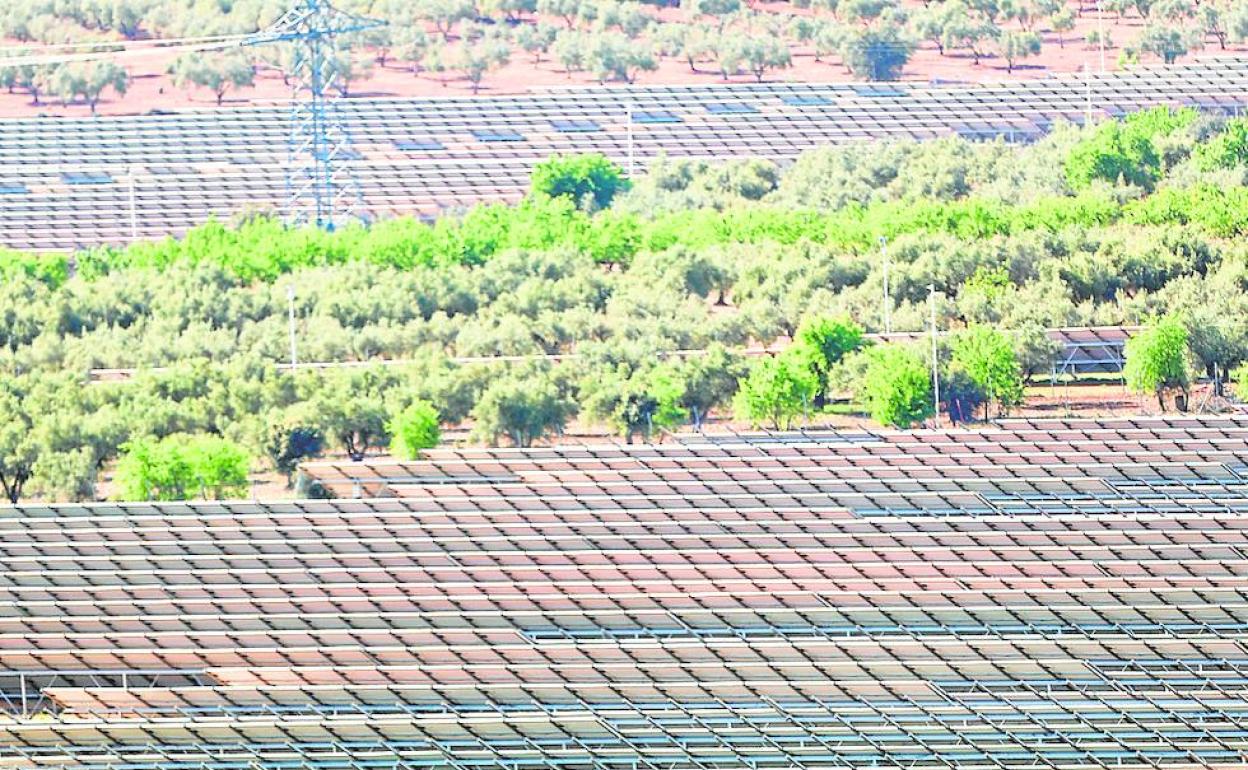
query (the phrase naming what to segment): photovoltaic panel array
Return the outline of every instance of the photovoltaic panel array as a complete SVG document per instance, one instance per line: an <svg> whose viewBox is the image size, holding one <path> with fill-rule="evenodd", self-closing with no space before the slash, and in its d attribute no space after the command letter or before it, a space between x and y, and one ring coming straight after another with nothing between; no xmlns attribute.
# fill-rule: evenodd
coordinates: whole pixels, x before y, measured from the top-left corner
<svg viewBox="0 0 1248 770"><path fill-rule="evenodd" d="M314 463L304 468L342 495L332 500L15 506L0 509L0 691L9 710L0 720L0 766L90 768L354 768L1235 767L1248 762L1248 515L1242 471L1248 452L1248 420L1234 416L1097 420L1011 420L983 429L910 432L849 431L682 437L662 444L440 449L412 462Z"/></svg>
<svg viewBox="0 0 1248 770"><path fill-rule="evenodd" d="M539 91L517 96L404 99L350 99L342 109L360 157L353 162L366 209L375 218L397 213L432 216L485 200L516 200L527 191L532 165L554 154L600 152L627 167L630 156L639 170L661 153L674 158L762 157L784 162L813 147L877 139L925 139L949 135L1023 142L1042 136L1057 120L1097 120L1160 104L1186 105L1221 114L1240 114L1248 89L1248 62L1229 58L1117 72L999 84L898 84L887 86L785 83L577 88ZM176 235L214 215L223 219L244 207L274 207L284 200L289 117L283 105L119 117L79 118L45 117L0 121L0 246L56 250Z"/></svg>

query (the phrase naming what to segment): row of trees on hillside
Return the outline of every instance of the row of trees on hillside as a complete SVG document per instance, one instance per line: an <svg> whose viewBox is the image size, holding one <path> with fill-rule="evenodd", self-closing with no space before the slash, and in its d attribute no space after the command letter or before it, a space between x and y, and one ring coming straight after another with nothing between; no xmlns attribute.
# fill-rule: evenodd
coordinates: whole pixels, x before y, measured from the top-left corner
<svg viewBox="0 0 1248 770"><path fill-rule="evenodd" d="M761 81L772 71L790 67L797 47L813 53L815 61L836 60L857 77L872 80L896 80L918 45L931 46L943 56L996 57L1010 70L1052 42L1064 48L1083 8L1060 0L953 0L916 7L894 0L820 0L792 10L758 9L737 0L686 0L679 15L634 0L358 0L345 6L387 21L389 25L343 41L337 59L342 95L350 95L352 84L369 76L374 68L399 65L427 78L468 80L476 91L494 70L518 58L552 62L567 73L588 72L599 82L631 82L666 59L681 62L693 72L712 71L726 78L748 74ZM181 37L209 34L242 34L263 28L284 10L281 0L263 0L207 5L181 0L15 0L0 12L0 36L36 45L99 42L98 51L107 51L110 42L150 35ZM1225 46L1248 39L1248 0L1106 0L1105 10L1118 16L1136 15L1145 22L1120 51L1125 64L1148 56L1168 63L1206 45ZM36 104L45 97L94 106L109 88L124 95L129 76L119 63L105 61L0 67L0 85L29 93ZM176 86L210 92L219 104L230 91L253 85L259 66L289 72L291 52L280 45L242 51L186 54L169 67ZM1113 21L1077 44L1112 47L1120 26Z"/></svg>
<svg viewBox="0 0 1248 770"><path fill-rule="evenodd" d="M263 375L260 380L238 380L239 373L204 363L146 375L128 383L89 386L71 376L33 373L0 378L0 410L6 417L6 431L0 435L0 482L11 501L31 492L76 498L92 496L99 467L116 457L120 493L130 499L180 499L192 496L216 497L242 494L253 457L288 475L301 460L333 447L356 459L386 446L400 456L413 457L438 442L441 423L470 422L476 440L525 446L559 433L578 414L585 423L603 425L629 442L703 420L714 410L729 407L738 420L779 429L815 415L841 395L833 383L839 368L855 371L853 387L876 418L888 424L908 425L929 415L919 401L931 393L900 377L897 367L910 360L897 345L864 351L862 330L848 322L811 318L785 353L750 361L719 345L702 354L664 360L606 357L565 367L539 363L500 369L498 365L437 368L431 382L428 367L343 370ZM960 343L955 350L956 365L979 360ZM999 409L1018 401L997 398ZM865 368L850 360L856 355L869 363ZM975 404L993 399L983 390ZM918 361L918 372L926 378L927 366Z"/></svg>
<svg viewBox="0 0 1248 770"><path fill-rule="evenodd" d="M1000 416L1023 403L1025 379L1016 337L979 325L942 339L936 367L942 401L936 404L932 362L921 347L896 343L869 345L856 324L824 316L803 321L792 344L778 354L749 360L719 345L698 356L658 361L599 360L587 367L534 364L499 369L499 365L438 370L441 381L430 387L427 367L346 370L265 375L261 382L231 379L238 374L203 363L112 386L86 385L71 376L32 374L0 377L0 413L6 417L0 436L0 486L13 503L30 493L76 499L93 498L100 469L115 457L118 493L125 499L162 500L240 496L245 493L249 472L260 463L291 478L299 462L334 448L356 460L387 447L396 455L412 459L439 442L442 425L468 420L475 440L524 446L560 434L572 418L603 426L630 442L700 423L716 409L754 427L789 429L799 422L807 424L846 399L882 425L909 429L941 411L955 423ZM1191 381L1189 333L1183 321L1169 316L1145 328L1127 344L1125 381L1132 390L1157 396L1160 408L1185 407ZM1248 367L1234 374L1248 386ZM441 399L441 409L423 395Z"/></svg>
<svg viewBox="0 0 1248 770"><path fill-rule="evenodd" d="M554 158L535 172L531 197L515 206L486 206L430 224L403 218L338 231L288 230L266 218L203 226L178 240L63 255L0 252L0 399L3 482L11 495L88 498L101 467L129 467L122 486L145 496L233 488L238 453L204 444L230 461L217 464L165 453L168 437L211 436L241 448L246 464L284 469L316 452L410 451L429 442L430 426L470 426L480 441L528 444L579 420L636 438L727 413L753 424L775 427L851 403L886 424L914 424L933 410L928 347L863 346L862 333L880 331L886 311L895 329L924 330L932 310L947 337L939 355L942 406L952 419L981 418L1011 407L1028 377L1048 377L1053 354L1046 327L1166 322L1184 329L1183 372L1224 382L1248 355L1248 147L1243 123L1162 108L1094 127L1061 127L1031 146L945 140L831 147L810 153L783 170L763 161L662 161L631 181L603 157ZM358 366L292 374L275 366L289 355L288 289L294 287L295 341L302 361L356 362ZM1133 386L1173 401L1181 380L1130 376ZM90 369L137 368L129 381L87 383ZM796 341L776 357L743 357L740 349ZM159 479L162 467L184 469L194 481L177 484ZM885 309L881 234L887 237L889 304ZM509 366L479 361L501 356L520 361ZM570 366L542 359L573 355Z"/></svg>

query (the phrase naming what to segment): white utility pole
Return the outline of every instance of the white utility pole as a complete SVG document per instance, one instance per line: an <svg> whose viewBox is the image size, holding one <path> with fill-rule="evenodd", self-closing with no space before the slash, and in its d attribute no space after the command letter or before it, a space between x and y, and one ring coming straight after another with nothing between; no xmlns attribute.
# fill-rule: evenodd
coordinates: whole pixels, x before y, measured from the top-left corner
<svg viewBox="0 0 1248 770"><path fill-rule="evenodd" d="M879 243L883 267L883 293L882 316L885 333L887 334L891 333L891 313L890 268L886 237L880 235Z"/></svg>
<svg viewBox="0 0 1248 770"><path fill-rule="evenodd" d="M287 286L288 310L290 359L292 374L297 368L298 362L296 340L296 325L294 299L295 299L295 289L293 284Z"/></svg>
<svg viewBox="0 0 1248 770"><path fill-rule="evenodd" d="M936 320L936 301L934 284L929 284L930 326L932 362L932 376L935 412L934 418L936 427L940 428L940 389L938 359L938 350Z"/></svg>

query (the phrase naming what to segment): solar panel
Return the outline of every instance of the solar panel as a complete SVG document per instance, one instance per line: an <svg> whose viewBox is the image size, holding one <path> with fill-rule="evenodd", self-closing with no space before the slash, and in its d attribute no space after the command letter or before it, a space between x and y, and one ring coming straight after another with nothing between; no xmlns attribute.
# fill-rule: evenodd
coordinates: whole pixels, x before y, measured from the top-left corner
<svg viewBox="0 0 1248 770"><path fill-rule="evenodd" d="M64 172L60 175L62 180L67 184L74 185L101 185L112 184L114 180L112 176L105 172Z"/></svg>
<svg viewBox="0 0 1248 770"><path fill-rule="evenodd" d="M640 124L673 124L683 122L682 118L673 111L665 110L646 110L632 112L632 122Z"/></svg>
<svg viewBox="0 0 1248 770"><path fill-rule="evenodd" d="M706 111L712 114L742 114L757 113L758 109L752 105L744 102L721 102L717 103L709 103L705 105Z"/></svg>
<svg viewBox="0 0 1248 770"><path fill-rule="evenodd" d="M812 94L786 94L781 96L781 101L787 105L792 106L819 106L832 104L831 100L823 96Z"/></svg>
<svg viewBox="0 0 1248 770"><path fill-rule="evenodd" d="M874 85L854 85L850 87L858 96L879 97L900 97L907 96L908 92L900 88Z"/></svg>
<svg viewBox="0 0 1248 770"><path fill-rule="evenodd" d="M584 133L597 132L602 130L601 126L596 122L592 120L560 119L550 120L551 127L558 131L564 133Z"/></svg>
<svg viewBox="0 0 1248 770"><path fill-rule="evenodd" d="M405 139L397 140L393 143L397 149L404 151L435 151L444 150L445 146L442 142L431 138L422 138L420 139Z"/></svg>
<svg viewBox="0 0 1248 770"><path fill-rule="evenodd" d="M525 137L521 134L515 131L506 129L473 129L472 134L478 140L484 142L517 142L524 141Z"/></svg>
<svg viewBox="0 0 1248 770"><path fill-rule="evenodd" d="M825 86L784 83L729 83L693 86L580 87L513 96L403 99L354 97L341 106L363 163L355 168L366 217L405 213L427 220L480 200L518 200L526 194L532 165L556 153L603 152L620 156L617 137L629 106L640 107L639 124L658 116L660 125L636 137L638 161L641 165L661 151L672 157L722 157L745 153L786 164L803 151L828 144L874 138L930 139L969 129L976 138L1001 136L1031 142L1058 120L1084 120L1089 82L1081 76L1063 76L999 86L964 83ZM179 234L213 216L227 219L242 201L279 205L286 197L285 163L289 116L278 106L256 106L199 112L81 118L12 119L0 121L0 163L9 177L29 184L29 205L15 192L0 212L0 244L24 248L66 249L130 240L131 205L139 238ZM1193 103L1214 114L1241 109L1248 86L1248 65L1209 59L1183 67L1148 66L1097 76L1089 83L1101 117L1105 108L1126 111L1162 104ZM63 167L99 169L118 179L132 167L144 183L158 175L158 183L134 185L134 194L84 201L58 174ZM767 111L707 123L720 105L765 104ZM523 140L463 141L475 129L492 135L497 125L523 134ZM395 143L427 138L443 147L402 149ZM438 157L416 163L402 153L436 152ZM580 122L594 122L600 130L565 130ZM896 109L901 93L916 109Z"/></svg>

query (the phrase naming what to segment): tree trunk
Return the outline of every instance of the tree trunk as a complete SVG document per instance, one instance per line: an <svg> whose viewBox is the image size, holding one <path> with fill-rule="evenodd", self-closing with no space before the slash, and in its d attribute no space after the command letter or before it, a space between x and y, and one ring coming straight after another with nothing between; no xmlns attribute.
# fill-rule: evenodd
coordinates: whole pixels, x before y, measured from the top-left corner
<svg viewBox="0 0 1248 770"><path fill-rule="evenodd" d="M18 504L21 495L23 487L30 474L19 471L13 475L11 479L4 474L0 473L0 485L3 489L5 496L11 504Z"/></svg>

